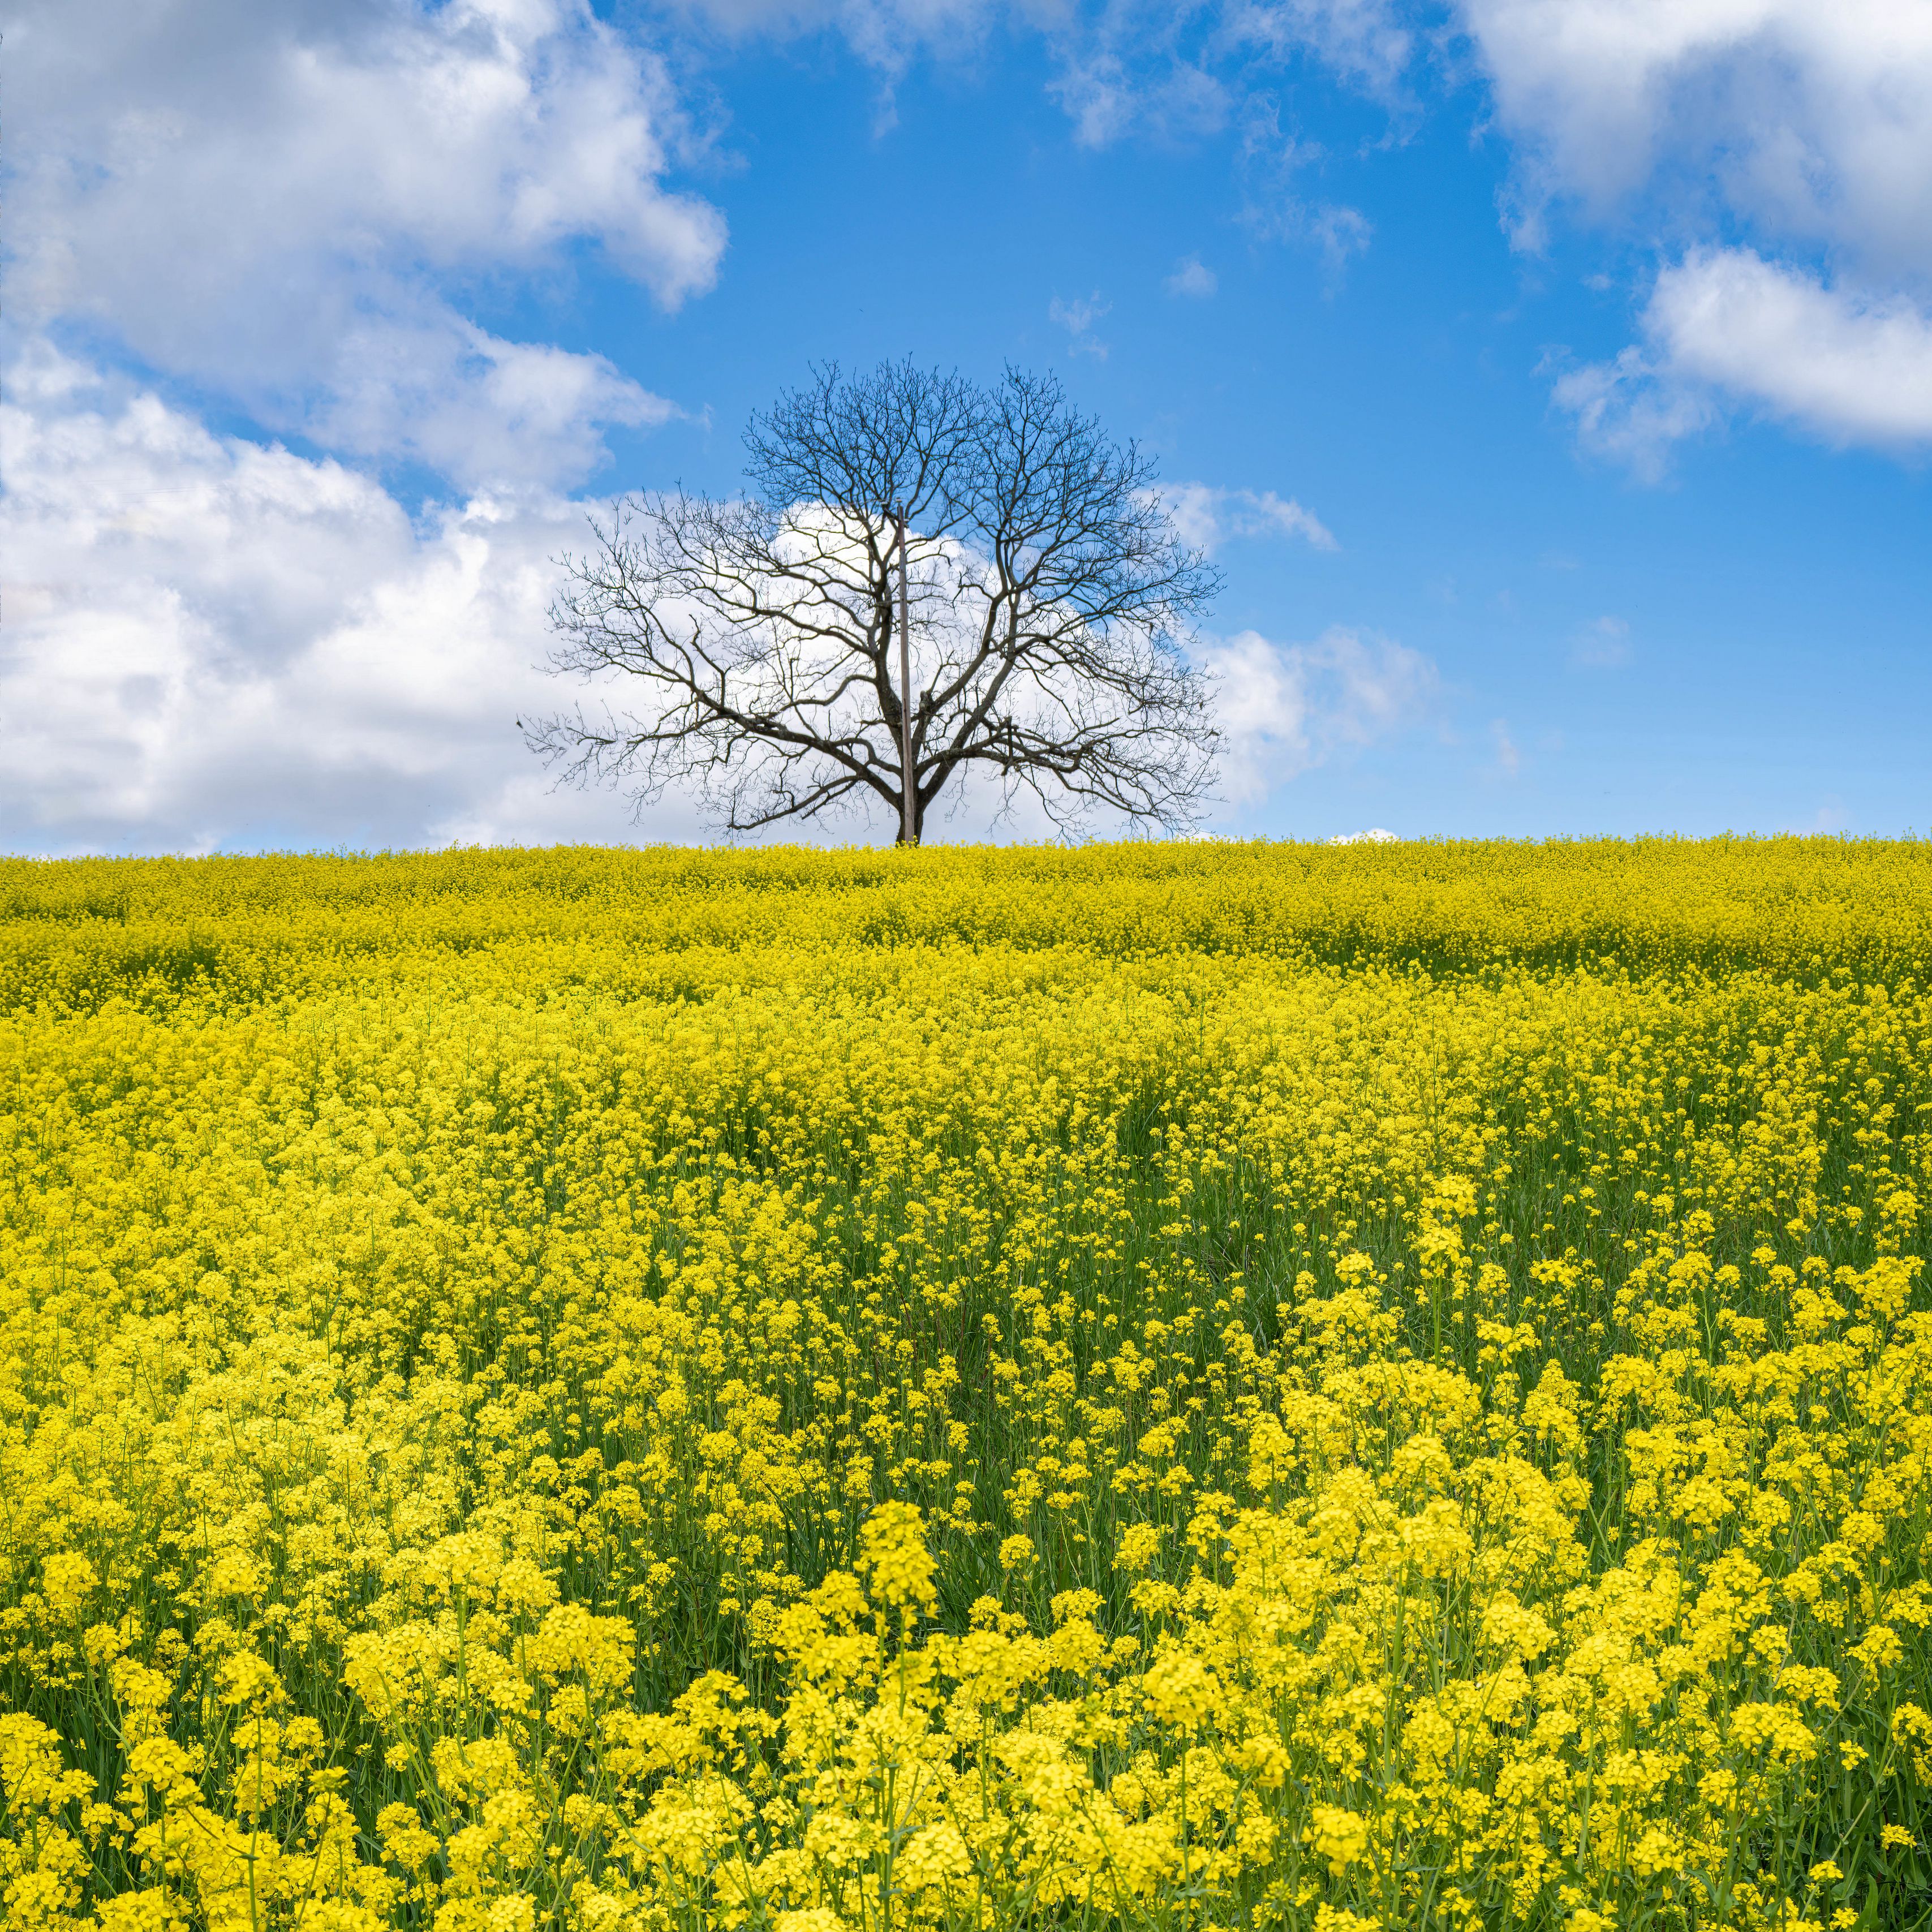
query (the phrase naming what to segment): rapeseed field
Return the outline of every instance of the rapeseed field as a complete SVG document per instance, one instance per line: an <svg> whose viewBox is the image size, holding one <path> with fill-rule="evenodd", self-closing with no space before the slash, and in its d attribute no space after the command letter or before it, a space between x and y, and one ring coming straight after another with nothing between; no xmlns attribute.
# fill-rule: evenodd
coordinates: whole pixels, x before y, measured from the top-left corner
<svg viewBox="0 0 1932 1932"><path fill-rule="evenodd" d="M1921 844L1779 840L1344 848L1202 844L886 854L593 852L0 865L0 1892L9 1929L870 1932L946 1928L1906 1928L1932 1913L1932 850Z"/></svg>

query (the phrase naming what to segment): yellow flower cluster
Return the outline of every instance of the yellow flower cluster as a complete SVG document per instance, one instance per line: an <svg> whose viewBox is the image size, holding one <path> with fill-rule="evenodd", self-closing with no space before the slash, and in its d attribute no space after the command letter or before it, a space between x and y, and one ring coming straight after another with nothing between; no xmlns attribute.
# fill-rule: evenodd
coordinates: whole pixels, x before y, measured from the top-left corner
<svg viewBox="0 0 1932 1932"><path fill-rule="evenodd" d="M1371 848L1202 845L892 854L587 852L1 866L0 1922L22 1931L844 1932L1091 1926L1905 1928L1932 1910L1932 1290L1923 1276L1932 1183L1932 857L1915 844L1792 841Z"/></svg>

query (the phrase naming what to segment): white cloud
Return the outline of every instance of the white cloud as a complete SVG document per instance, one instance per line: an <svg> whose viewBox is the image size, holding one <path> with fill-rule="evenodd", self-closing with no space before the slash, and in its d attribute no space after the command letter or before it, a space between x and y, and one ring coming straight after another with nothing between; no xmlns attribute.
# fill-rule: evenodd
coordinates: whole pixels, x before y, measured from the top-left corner
<svg viewBox="0 0 1932 1932"><path fill-rule="evenodd" d="M1204 656L1217 682L1219 710L1226 738L1222 770L1223 790L1234 805L1256 803L1279 785L1335 758L1421 722L1436 703L1440 680L1433 663L1422 654L1389 639L1333 626L1312 644L1279 645L1251 630L1210 645Z"/></svg>
<svg viewBox="0 0 1932 1932"><path fill-rule="evenodd" d="M1590 446L1658 476L1673 442L1716 422L1722 394L1754 404L1834 439L1898 445L1922 441L1919 370L1932 290L1932 8L1879 0L1453 0L1447 10L1489 81L1496 124L1519 146L1514 220L1522 239L1537 239L1554 202L1580 204L1594 220L1628 214L1681 251L1651 295L1645 342L1616 358L1562 374L1556 392ZM1052 8L971 0L692 0L694 10L738 26L797 32L830 26L888 64L916 48L973 44L998 19L1037 26L1061 64L1058 91L1083 142L1190 137L1240 121L1247 223L1257 233L1313 244L1334 279L1370 244L1370 226L1358 209L1306 196L1301 185L1323 155L1282 127L1270 72L1310 56L1363 92L1400 109L1426 37L1418 10L1394 0L1232 0L1174 9L1131 0ZM1172 293L1210 294L1212 276L1190 257L1166 281ZM1057 312L1078 348L1099 354L1102 346L1067 304ZM1719 249L1683 239L1722 233L1742 238ZM1800 259L1828 265L1828 274L1792 266Z"/></svg>
<svg viewBox="0 0 1932 1932"><path fill-rule="evenodd" d="M1088 298L1067 302L1056 296L1049 302L1048 320L1068 332L1072 353L1090 355L1104 361L1108 353L1108 345L1094 334L1094 325L1111 311L1111 305L1096 290Z"/></svg>
<svg viewBox="0 0 1932 1932"><path fill-rule="evenodd" d="M1156 0L671 0L666 11L736 40L757 34L793 38L836 32L891 86L921 54L953 64L976 58L989 32L1000 25L1039 34L1057 70L1049 89L1069 116L1077 142L1095 148L1134 137L1168 145L1196 140L1222 130L1244 100L1294 63L1312 56L1354 86L1391 105L1398 100L1419 39L1396 0L1214 0L1176 5Z"/></svg>
<svg viewBox="0 0 1932 1932"><path fill-rule="evenodd" d="M1163 286L1169 295L1198 299L1212 298L1218 290L1218 278L1214 271L1203 265L1198 256L1189 256L1178 262L1173 272L1164 280Z"/></svg>
<svg viewBox="0 0 1932 1932"><path fill-rule="evenodd" d="M1528 198L1572 194L1599 212L1648 187L1694 216L1715 202L1772 234L1848 251L1870 268L1920 276L1932 272L1932 8L1886 0L1460 0L1460 14L1491 82L1501 124L1526 143L1530 158Z"/></svg>
<svg viewBox="0 0 1932 1932"><path fill-rule="evenodd" d="M554 790L515 724L588 695L542 671L558 553L584 546L584 506L554 495L478 496L412 519L381 484L340 463L219 435L137 385L37 344L0 375L0 548L6 627L0 650L0 848L46 853L106 850L197 851L231 846L418 846L465 842L701 839L709 830L692 800L668 796L638 825L614 792ZM1005 814L995 780L974 779L941 802L942 836L950 838L1051 837L1053 825L1024 798ZM778 827L776 837L807 840L891 836L877 814Z"/></svg>
<svg viewBox="0 0 1932 1932"><path fill-rule="evenodd" d="M1460 0L1461 17L1492 84L1499 124L1523 144L1517 224L1524 239L1538 240L1551 202L1569 197L1597 218L1633 213L1660 238L1732 236L1724 244L1678 241L1647 299L1642 341L1615 358L1562 375L1556 400L1577 417L1582 441L1652 478L1664 472L1672 445L1718 420L1720 399L1758 408L1832 441L1904 448L1932 436L1932 8L1886 0Z"/></svg>
<svg viewBox="0 0 1932 1932"><path fill-rule="evenodd" d="M1324 204L1309 212L1306 219L1306 232L1321 251L1330 282L1338 280L1352 257L1367 252L1373 233L1372 224L1358 209L1341 204Z"/></svg>
<svg viewBox="0 0 1932 1932"><path fill-rule="evenodd" d="M1197 62L1178 54L1157 30L1136 37L1118 29L1090 40L1067 34L1060 37L1060 74L1051 89L1072 122L1075 138L1083 146L1099 148L1133 136L1168 146L1196 140L1217 133L1228 119L1233 98L1228 84Z"/></svg>
<svg viewBox="0 0 1932 1932"><path fill-rule="evenodd" d="M861 58L890 76L901 74L919 52L932 50L955 59L975 46L982 33L1006 9L995 0L673 0L664 10L704 25L735 40L758 37L796 38L830 30L841 34Z"/></svg>
<svg viewBox="0 0 1932 1932"><path fill-rule="evenodd" d="M664 12L733 38L802 37L832 31L880 72L896 78L922 52L954 62L973 57L996 25L1038 32L1059 62L1054 89L1075 124L1076 140L1097 146L1135 134L1170 140L1210 131L1223 124L1233 100L1261 72L1313 56L1354 86L1380 98L1394 99L1414 58L1418 38L1399 0L1190 0L1177 6L1156 0L668 0Z"/></svg>
<svg viewBox="0 0 1932 1932"><path fill-rule="evenodd" d="M1592 453L1626 465L1640 479L1654 483L1662 479L1676 443L1712 426L1718 412L1702 390L1671 379L1641 350L1632 345L1610 361L1567 370L1556 378L1551 392L1556 405L1575 417L1579 442Z"/></svg>
<svg viewBox="0 0 1932 1932"><path fill-rule="evenodd" d="M323 8L292 0L160 0L131 11L113 0L28 0L9 25L10 290L15 322L31 329L63 319L105 331L146 364L215 390L272 428L301 430L350 452L425 460L466 485L494 480L543 485L580 477L597 460L598 424L657 420L669 407L598 358L498 340L462 315L461 294L476 274L558 263L566 245L588 242L668 308L711 285L724 243L723 220L706 202L670 190L664 180L686 136L662 68L578 0L344 0Z"/></svg>
<svg viewBox="0 0 1932 1932"><path fill-rule="evenodd" d="M1303 177L1318 169L1325 158L1322 148L1282 128L1280 104L1266 94L1257 94L1247 103L1238 164L1244 201L1240 219L1259 238L1296 244L1312 243L1319 252L1330 289L1338 287L1351 259L1366 251L1373 236L1372 225L1360 211L1346 205L1309 199L1304 191Z"/></svg>
<svg viewBox="0 0 1932 1932"><path fill-rule="evenodd" d="M1312 51L1344 77L1378 97L1394 95L1414 55L1414 37L1389 0L1244 0L1226 8L1225 30L1231 40L1267 51L1284 62L1304 50Z"/></svg>
<svg viewBox="0 0 1932 1932"><path fill-rule="evenodd" d="M1292 498L1283 500L1274 492L1215 488L1198 482L1164 487L1161 494L1183 540L1192 547L1210 554L1232 538L1275 536L1302 537L1318 550L1335 550L1339 546L1321 520Z"/></svg>
<svg viewBox="0 0 1932 1932"><path fill-rule="evenodd" d="M1567 372L1556 383L1556 400L1576 416L1583 442L1653 477L1665 466L1672 445L1714 420L1713 391L1791 422L1832 442L1906 448L1932 444L1932 316L1904 296L1865 296L1773 262L1747 249L1698 251L1659 275L1642 320L1645 345L1624 350L1616 360Z"/></svg>
<svg viewBox="0 0 1932 1932"><path fill-rule="evenodd" d="M625 836L628 816L613 796L553 796L514 728L517 712L555 696L540 673L553 552L579 534L581 509L556 494L601 465L608 426L660 424L674 409L602 357L493 333L465 311L488 278L568 272L572 250L590 247L668 309L710 286L724 244L717 211L667 184L692 142L660 64L578 0L158 0L132 11L109 0L26 0L9 20L7 284L14 343L0 437L6 606L0 817L8 844L34 850ZM272 432L300 432L330 454L320 460L210 429L108 362L145 368ZM412 520L387 489L336 458L418 464L454 486L455 501ZM652 821L662 836L695 835L694 815L673 806ZM98 344L97 365L60 352L55 338Z"/></svg>
<svg viewBox="0 0 1932 1932"><path fill-rule="evenodd" d="M610 796L551 795L514 726L519 710L556 701L553 681L538 672L554 552L580 533L580 509L559 500L510 506L482 498L434 514L418 529L383 488L340 464L217 436L152 395L40 346L8 372L8 404L0 413L0 546L7 562L7 646L0 662L0 836L11 850L206 849L221 843L356 844L627 836L626 809ZM694 819L672 807L652 821L659 836L693 836Z"/></svg>
<svg viewBox="0 0 1932 1932"><path fill-rule="evenodd" d="M308 433L328 448L358 457L415 458L464 490L524 482L562 487L585 481L601 467L607 454L602 432L609 424L653 428L682 412L625 376L602 356L502 340L446 309L428 314L413 327L394 316L352 326L340 342L334 380L306 421Z"/></svg>
<svg viewBox="0 0 1932 1932"><path fill-rule="evenodd" d="M1495 752L1496 769L1502 776L1513 778L1520 771L1521 756L1505 720L1498 718L1492 721L1491 734Z"/></svg>
<svg viewBox="0 0 1932 1932"><path fill-rule="evenodd" d="M1572 644L1570 662L1581 668L1606 669L1618 668L1629 662L1629 624L1621 617L1606 614L1581 628Z"/></svg>
<svg viewBox="0 0 1932 1932"><path fill-rule="evenodd" d="M1349 845L1364 843L1378 844L1399 842L1397 835L1384 828L1373 827L1354 832L1334 835L1326 842L1332 845Z"/></svg>
<svg viewBox="0 0 1932 1932"><path fill-rule="evenodd" d="M1834 440L1911 446L1932 441L1932 318L1903 296L1868 297L1766 261L1748 249L1702 252L1659 275L1644 323L1672 374L1710 382Z"/></svg>

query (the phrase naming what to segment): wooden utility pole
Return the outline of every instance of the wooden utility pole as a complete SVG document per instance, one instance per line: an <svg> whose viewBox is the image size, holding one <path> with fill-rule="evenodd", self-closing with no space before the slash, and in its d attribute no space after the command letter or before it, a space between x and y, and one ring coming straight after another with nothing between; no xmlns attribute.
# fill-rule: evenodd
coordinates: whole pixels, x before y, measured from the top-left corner
<svg viewBox="0 0 1932 1932"><path fill-rule="evenodd" d="M913 724L909 643L909 603L906 519L902 508L896 514L899 573L898 596L898 634L901 675L902 801L902 842L909 846L916 843L915 785L913 746Z"/></svg>

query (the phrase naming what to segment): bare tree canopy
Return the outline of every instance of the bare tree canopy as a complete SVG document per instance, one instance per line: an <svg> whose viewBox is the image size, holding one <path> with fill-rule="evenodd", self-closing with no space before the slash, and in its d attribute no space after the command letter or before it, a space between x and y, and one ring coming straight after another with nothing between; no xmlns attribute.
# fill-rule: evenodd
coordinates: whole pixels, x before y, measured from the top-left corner
<svg viewBox="0 0 1932 1932"><path fill-rule="evenodd" d="M672 785L693 790L723 830L740 832L878 801L915 842L949 785L976 772L995 779L1006 808L1027 790L1063 829L1110 813L1174 830L1193 822L1206 796L1215 744L1208 680L1188 655L1192 623L1219 586L1201 555L1183 544L1155 489L1151 462L1072 408L1057 380L1010 369L989 389L905 362L854 377L830 365L752 420L746 434L748 493L724 500L678 491L625 497L592 524L592 549L562 560L566 584L551 608L554 669L604 684L622 673L626 689L598 718L579 708L525 725L526 741L570 782L615 782L642 808ZM904 516L908 680L901 678L899 517ZM909 685L911 801L905 800Z"/></svg>

